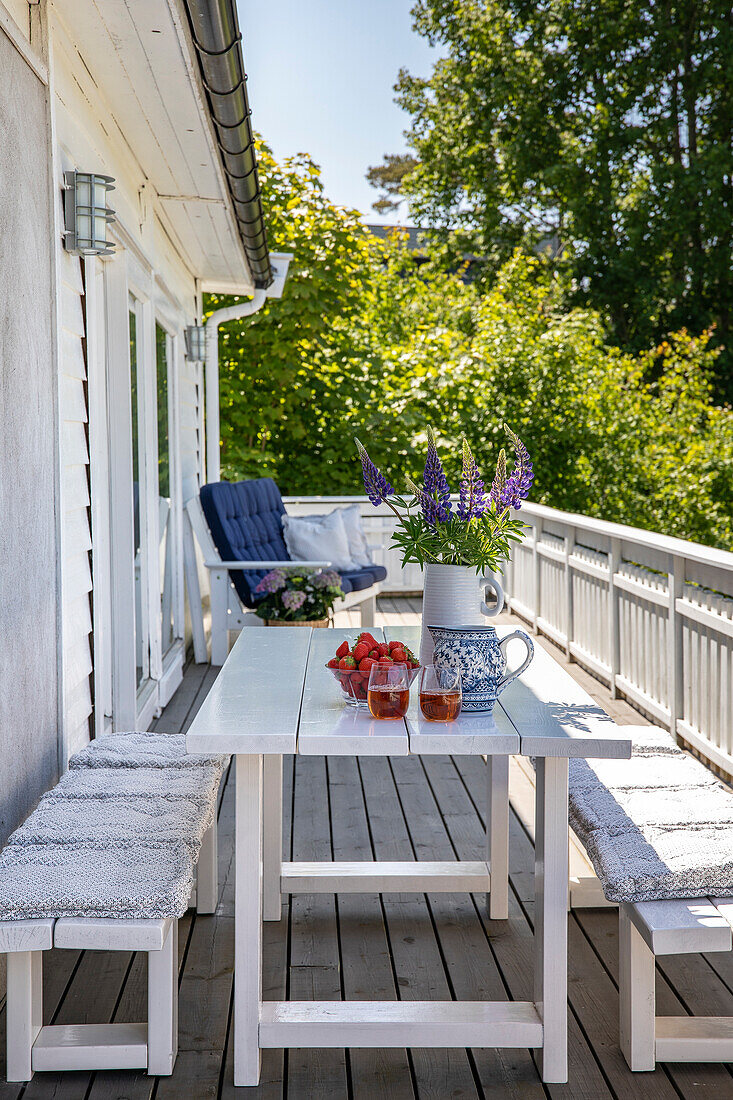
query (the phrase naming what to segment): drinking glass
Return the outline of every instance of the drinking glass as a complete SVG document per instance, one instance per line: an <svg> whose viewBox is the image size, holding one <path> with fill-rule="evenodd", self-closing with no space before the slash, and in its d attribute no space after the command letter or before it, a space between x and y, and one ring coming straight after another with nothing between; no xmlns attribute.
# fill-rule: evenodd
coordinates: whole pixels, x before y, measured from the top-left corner
<svg viewBox="0 0 733 1100"><path fill-rule="evenodd" d="M460 671L451 668L426 665L421 672L419 695L421 712L426 720L440 722L451 722L456 719L461 709L462 701L462 688Z"/></svg>
<svg viewBox="0 0 733 1100"><path fill-rule="evenodd" d="M376 719L396 720L406 716L409 704L409 673L406 664L396 664L385 666L376 664L371 668L367 694L370 713Z"/></svg>

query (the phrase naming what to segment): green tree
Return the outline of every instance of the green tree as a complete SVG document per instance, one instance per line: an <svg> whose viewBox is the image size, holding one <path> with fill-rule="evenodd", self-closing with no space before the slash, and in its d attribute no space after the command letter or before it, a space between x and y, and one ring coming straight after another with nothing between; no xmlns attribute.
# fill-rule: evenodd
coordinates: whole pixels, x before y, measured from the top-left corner
<svg viewBox="0 0 733 1100"><path fill-rule="evenodd" d="M377 241L352 212L334 206L325 198L316 167L303 155L278 166L266 146L259 151L271 247L295 252L285 293L249 320L227 325L221 345L223 472L232 479L271 474L286 494L361 494L363 490L353 440L359 437L399 491L422 475L427 425L434 427L451 484L458 485L462 435L466 436L487 476L504 441L503 422L509 423L525 441L535 462L534 501L724 547L733 543L733 413L712 404L711 381L718 354L707 333L693 338L684 330L637 356L608 345L604 319L597 311L572 305L572 287L550 262L515 250L486 289L463 283L459 275L431 262L416 266L399 232ZM211 309L233 301L216 295L206 305Z"/></svg>
<svg viewBox="0 0 733 1100"><path fill-rule="evenodd" d="M564 0L534 4L524 0L418 0L414 10L415 29L444 51L427 80L402 72L397 85L398 101L413 116L408 141L418 163L402 183L417 222L435 227L445 247L462 254L473 250L483 257L491 277L517 246L562 248L562 262L574 281L574 300L600 310L610 323L611 340L630 350L641 350L681 327L698 334L715 324L714 342L726 349L718 361L722 392L733 398L732 298L733 290L733 14L728 0L665 0L653 4Z"/></svg>
<svg viewBox="0 0 733 1100"><path fill-rule="evenodd" d="M382 164L369 167L366 174L367 181L381 192L379 199L372 204L374 210L381 214L392 213L398 211L404 197L403 186L404 180L408 173L416 167L417 163L414 157L410 154L385 154Z"/></svg>

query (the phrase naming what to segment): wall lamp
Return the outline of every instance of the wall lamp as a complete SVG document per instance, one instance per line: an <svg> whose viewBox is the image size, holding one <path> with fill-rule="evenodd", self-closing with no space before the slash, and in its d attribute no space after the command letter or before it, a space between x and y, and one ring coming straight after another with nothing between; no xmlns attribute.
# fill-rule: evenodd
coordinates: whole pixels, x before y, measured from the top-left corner
<svg viewBox="0 0 733 1100"><path fill-rule="evenodd" d="M113 210L106 205L107 192L113 189L114 179L105 175L75 171L64 172L64 219L65 223L64 246L67 251L80 255L110 255L114 253L115 243L107 240L106 231L108 223L115 220Z"/></svg>
<svg viewBox="0 0 733 1100"><path fill-rule="evenodd" d="M205 361L205 342L206 330L204 325L191 325L186 327L184 334L185 346L185 356L187 360L194 362Z"/></svg>

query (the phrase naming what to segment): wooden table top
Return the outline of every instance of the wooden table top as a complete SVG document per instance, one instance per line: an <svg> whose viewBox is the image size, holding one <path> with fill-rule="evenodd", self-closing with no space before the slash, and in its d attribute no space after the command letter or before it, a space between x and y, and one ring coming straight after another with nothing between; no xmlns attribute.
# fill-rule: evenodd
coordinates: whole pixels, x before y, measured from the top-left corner
<svg viewBox="0 0 733 1100"><path fill-rule="evenodd" d="M324 665L344 638L354 639L358 630L254 627L243 629L219 675L187 734L187 751L253 754L353 755L464 754L628 758L632 741L553 658L537 645L533 661L523 675L505 690L493 714L462 712L454 723L426 722L419 711L417 681L412 686L409 712L403 721L375 721L366 709L347 707L343 702L337 681ZM373 628L374 637L399 638L418 649L418 627ZM500 638L512 628L497 627Z"/></svg>

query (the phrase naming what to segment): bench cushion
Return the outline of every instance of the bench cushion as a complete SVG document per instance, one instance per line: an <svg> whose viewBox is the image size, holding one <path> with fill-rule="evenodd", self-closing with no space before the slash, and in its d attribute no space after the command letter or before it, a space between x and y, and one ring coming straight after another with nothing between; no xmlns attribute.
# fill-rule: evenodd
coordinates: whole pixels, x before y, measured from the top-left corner
<svg viewBox="0 0 733 1100"><path fill-rule="evenodd" d="M185 735L164 734L151 732L122 732L107 735L92 741L69 760L69 768L90 767L119 767L198 768L217 767L222 773L229 760L225 755L187 754Z"/></svg>
<svg viewBox="0 0 733 1100"><path fill-rule="evenodd" d="M201 505L214 542L223 560L268 561L289 561L290 557L283 537L282 519L285 509L277 486L271 478L259 478L234 483L220 482L203 486L200 493ZM231 571L231 580L245 607L253 608L262 596L255 593L256 586L268 570Z"/></svg>
<svg viewBox="0 0 733 1100"><path fill-rule="evenodd" d="M142 847L158 846L177 841L186 845L196 858L205 832L214 820L215 800L200 802L184 797L173 800L122 796L111 803L109 798L90 797L85 799L44 797L30 816L9 838L9 843L17 845L66 844L105 847L111 843L125 846L138 845Z"/></svg>
<svg viewBox="0 0 733 1100"><path fill-rule="evenodd" d="M686 898L733 894L733 793L715 778L706 767L680 750L666 732L650 728L651 732L634 733L634 748L631 761L570 761L570 824L587 850L608 900L634 902L661 899Z"/></svg>
<svg viewBox="0 0 733 1100"><path fill-rule="evenodd" d="M145 848L137 845L108 847L101 850L89 845L8 845L0 855L0 920L11 920L91 916L115 918L177 918L185 914L192 889L194 863L191 850L176 842Z"/></svg>
<svg viewBox="0 0 733 1100"><path fill-rule="evenodd" d="M55 787L45 795L44 799L81 798L93 797L111 799L126 797L172 800L183 798L210 805L215 804L221 775L220 770L213 764L207 768L193 769L187 768L167 770L157 767L119 768L75 768L66 773Z"/></svg>

